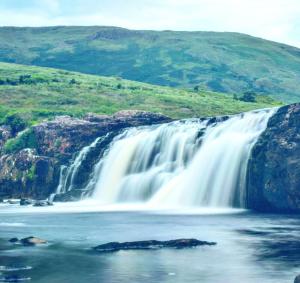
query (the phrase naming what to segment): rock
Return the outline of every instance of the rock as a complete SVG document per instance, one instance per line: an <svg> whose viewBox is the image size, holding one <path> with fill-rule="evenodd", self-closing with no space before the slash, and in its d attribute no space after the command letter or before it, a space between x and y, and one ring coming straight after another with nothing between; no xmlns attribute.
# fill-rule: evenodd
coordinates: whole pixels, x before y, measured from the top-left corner
<svg viewBox="0 0 300 283"><path fill-rule="evenodd" d="M89 145L97 138L103 138L91 154L87 156L87 161L82 163L84 167L80 169L81 175L76 177L76 181L80 190L84 186L93 166L103 154L106 148L113 138L126 128L135 126L139 126L170 122L171 119L163 115L140 111L121 111L112 116L89 114L82 119L74 118L67 116L61 116L57 117L52 121L42 123L31 128L31 134L36 144L35 149L25 149L9 154L0 154L0 198L18 198L45 199L55 192L58 184L61 165L68 166L76 154L84 147ZM0 133L5 131L5 138L0 138L0 144L5 142L9 136L9 128L5 127L0 129Z"/></svg>
<svg viewBox="0 0 300 283"><path fill-rule="evenodd" d="M20 206L24 206L31 205L33 204L33 200L29 199L21 199L20 202Z"/></svg>
<svg viewBox="0 0 300 283"><path fill-rule="evenodd" d="M116 252L122 250L140 250L151 249L172 248L179 249L186 248L190 248L194 247L207 245L209 246L216 245L216 243L212 242L200 241L196 239L178 239L174 240L166 241L161 241L151 240L145 241L123 242L124 243L116 242L112 242L105 244L100 245L92 248L98 252Z"/></svg>
<svg viewBox="0 0 300 283"><path fill-rule="evenodd" d="M286 213L295 212L300 213L300 103L281 107L270 119L266 130L259 138L252 151L248 166L247 181L247 204L248 208L260 211Z"/></svg>
<svg viewBox="0 0 300 283"><path fill-rule="evenodd" d="M16 199L10 199L6 201L8 202L6 203L11 204L19 204L20 201Z"/></svg>
<svg viewBox="0 0 300 283"><path fill-rule="evenodd" d="M19 239L15 237L8 240L10 241L8 242L15 243L19 241Z"/></svg>
<svg viewBox="0 0 300 283"><path fill-rule="evenodd" d="M33 206L35 207L39 207L52 206L53 204L53 203L47 200L38 200L40 201L36 201Z"/></svg>
<svg viewBox="0 0 300 283"><path fill-rule="evenodd" d="M294 283L300 283L300 275L299 275L295 278Z"/></svg>
<svg viewBox="0 0 300 283"><path fill-rule="evenodd" d="M24 238L20 240L20 243L24 246L33 246L43 244L47 244L47 241L36 237L30 236L31 237Z"/></svg>

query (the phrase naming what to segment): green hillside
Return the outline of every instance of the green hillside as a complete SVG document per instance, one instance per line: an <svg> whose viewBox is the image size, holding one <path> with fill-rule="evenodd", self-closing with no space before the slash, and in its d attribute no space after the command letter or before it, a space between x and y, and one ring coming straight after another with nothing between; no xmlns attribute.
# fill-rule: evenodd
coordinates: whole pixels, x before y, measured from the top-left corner
<svg viewBox="0 0 300 283"><path fill-rule="evenodd" d="M67 114L79 117L89 112L104 114L111 114L123 109L133 109L159 112L174 118L195 117L230 114L275 105L276 103L269 97L258 97L256 103L245 102L232 98L234 96L211 92L177 89L130 81L112 77L103 77L78 73L55 69L20 65L4 63L0 63L0 121L10 114L19 113L31 123L47 118L51 118L56 115Z"/></svg>
<svg viewBox="0 0 300 283"><path fill-rule="evenodd" d="M94 27L61 27L27 28L4 27L0 29L0 61L7 62L58 68L92 74L111 76L118 76L131 80L176 87L188 87L192 88L198 85L201 89L227 93L241 93L247 91L252 91L262 94L268 94L281 101L290 102L300 101L300 49L277 43L237 33L154 31L133 31L121 28L92 26Z"/></svg>

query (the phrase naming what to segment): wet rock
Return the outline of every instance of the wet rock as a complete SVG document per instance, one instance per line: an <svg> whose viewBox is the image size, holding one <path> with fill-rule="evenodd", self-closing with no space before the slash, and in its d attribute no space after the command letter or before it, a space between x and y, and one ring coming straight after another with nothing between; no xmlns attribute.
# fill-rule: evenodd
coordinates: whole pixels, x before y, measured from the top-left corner
<svg viewBox="0 0 300 283"><path fill-rule="evenodd" d="M112 242L105 244L100 245L92 248L98 252L116 252L122 250L142 250L168 248L182 249L183 248L191 248L199 246L205 246L205 245L209 246L216 245L216 243L212 242L200 241L196 239L175 239L177 240L163 241L151 240L145 241L122 242L124 243L117 242Z"/></svg>
<svg viewBox="0 0 300 283"><path fill-rule="evenodd" d="M164 115L151 113L143 111L121 111L112 116L89 114L84 118L80 119L67 116L60 116L51 121L44 122L31 128L31 136L35 141L35 149L25 149L9 154L0 154L0 198L22 198L45 199L55 192L58 184L61 165L68 166L76 154L84 147L89 145L97 138L103 138L109 135L95 148L96 152L92 152L84 166L81 170L80 178L77 180L82 188L86 181L86 176L89 176L91 168L97 161L113 138L123 130L128 127L149 125L169 122L172 120ZM9 135L8 128L1 128L0 131L5 138L0 138L0 142L5 143Z"/></svg>
<svg viewBox="0 0 300 283"><path fill-rule="evenodd" d="M6 203L11 204L19 204L20 201L16 199L10 199L6 201L8 202Z"/></svg>
<svg viewBox="0 0 300 283"><path fill-rule="evenodd" d="M38 200L40 201L36 201L33 206L35 207L39 207L52 206L53 204L53 203L47 200Z"/></svg>
<svg viewBox="0 0 300 283"><path fill-rule="evenodd" d="M300 213L300 118L300 103L282 107L270 118L267 128L258 140L253 148L249 162L247 177L247 194L248 208L260 211L286 213L295 212Z"/></svg>
<svg viewBox="0 0 300 283"><path fill-rule="evenodd" d="M20 202L20 206L24 206L31 205L35 202L34 201L30 199L21 199Z"/></svg>
<svg viewBox="0 0 300 283"><path fill-rule="evenodd" d="M31 237L24 238L19 241L23 246L33 246L43 244L47 244L47 241L33 236L29 236Z"/></svg>
<svg viewBox="0 0 300 283"><path fill-rule="evenodd" d="M295 278L294 283L300 283L300 275L299 275Z"/></svg>
<svg viewBox="0 0 300 283"><path fill-rule="evenodd" d="M13 243L17 243L19 240L19 239L15 237L10 239L9 238L9 242Z"/></svg>

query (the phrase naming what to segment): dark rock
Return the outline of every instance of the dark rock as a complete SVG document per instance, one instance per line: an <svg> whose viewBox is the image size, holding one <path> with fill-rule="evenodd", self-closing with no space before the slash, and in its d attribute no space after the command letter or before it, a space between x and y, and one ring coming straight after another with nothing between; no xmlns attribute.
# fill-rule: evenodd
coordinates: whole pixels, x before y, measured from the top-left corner
<svg viewBox="0 0 300 283"><path fill-rule="evenodd" d="M247 179L247 203L248 208L260 211L275 212L300 212L300 118L300 104L294 104L281 107L275 115L270 118L267 128L263 134L262 134L252 150L251 157L249 161Z"/></svg>
<svg viewBox="0 0 300 283"><path fill-rule="evenodd" d="M16 238L11 238L9 241L9 242L14 243L18 242L19 240L19 239L15 237Z"/></svg>
<svg viewBox="0 0 300 283"><path fill-rule="evenodd" d="M24 246L33 246L43 244L47 244L47 241L36 237L30 236L31 237L27 237L20 240L20 243Z"/></svg>
<svg viewBox="0 0 300 283"><path fill-rule="evenodd" d="M29 199L21 199L20 201L20 205L23 206L32 205L33 204L33 200Z"/></svg>
<svg viewBox="0 0 300 283"><path fill-rule="evenodd" d="M39 207L52 206L53 204L53 203L47 200L39 200L41 201L36 201L33 206L35 207Z"/></svg>
<svg viewBox="0 0 300 283"><path fill-rule="evenodd" d="M124 243L116 242L112 242L94 247L93 249L99 252L116 252L122 250L140 250L168 248L174 248L178 249L187 248L191 248L199 246L210 245L208 246L215 245L217 243L213 242L200 241L196 239L175 239L177 240L163 241L159 241L153 240L145 241L123 242Z"/></svg>
<svg viewBox="0 0 300 283"><path fill-rule="evenodd" d="M299 275L295 278L294 283L300 283L300 275Z"/></svg>
<svg viewBox="0 0 300 283"><path fill-rule="evenodd" d="M11 204L19 204L20 201L15 199L10 199L6 201L8 202L6 203Z"/></svg>
<svg viewBox="0 0 300 283"><path fill-rule="evenodd" d="M35 149L24 149L14 154L4 155L0 156L0 197L7 198L24 198L43 199L48 197L52 193L58 182L59 173L58 162L53 158L38 155Z"/></svg>

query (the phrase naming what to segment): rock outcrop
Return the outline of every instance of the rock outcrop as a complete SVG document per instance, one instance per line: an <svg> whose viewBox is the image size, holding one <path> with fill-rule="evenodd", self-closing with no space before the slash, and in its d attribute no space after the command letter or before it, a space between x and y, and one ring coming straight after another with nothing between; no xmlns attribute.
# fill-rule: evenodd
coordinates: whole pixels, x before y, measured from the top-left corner
<svg viewBox="0 0 300 283"><path fill-rule="evenodd" d="M196 239L177 239L175 240L164 241L150 240L144 241L122 242L124 243L116 242L112 242L100 245L93 248L96 252L115 252L123 250L149 250L165 248L172 248L179 249L188 248L192 248L200 246L212 246L217 244L214 242L201 241Z"/></svg>
<svg viewBox="0 0 300 283"><path fill-rule="evenodd" d="M267 128L260 137L253 149L248 167L247 188L247 195L248 207L259 211L274 212L300 212L300 103L286 106L280 108L274 116L270 118Z"/></svg>
<svg viewBox="0 0 300 283"><path fill-rule="evenodd" d="M93 153L94 157L100 156L112 138L123 130L128 127L156 124L172 121L168 117L158 114L150 113L142 111L121 111L112 116L90 114L82 119L74 118L67 116L60 116L52 121L42 123L31 128L31 134L36 142L34 148L26 148L14 153L0 155L0 198L23 198L44 199L54 193L58 184L61 165L67 165L82 148L92 143L96 138L108 135L108 138L98 144ZM0 150L8 139L12 137L9 127L0 126ZM86 172L90 172L90 168L97 160L92 160L92 156L88 156L86 164ZM83 172L79 181L83 183L87 174Z"/></svg>

